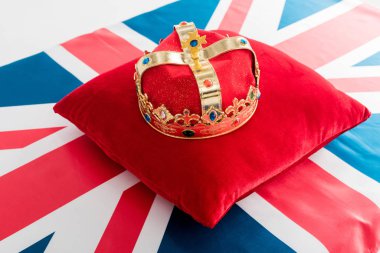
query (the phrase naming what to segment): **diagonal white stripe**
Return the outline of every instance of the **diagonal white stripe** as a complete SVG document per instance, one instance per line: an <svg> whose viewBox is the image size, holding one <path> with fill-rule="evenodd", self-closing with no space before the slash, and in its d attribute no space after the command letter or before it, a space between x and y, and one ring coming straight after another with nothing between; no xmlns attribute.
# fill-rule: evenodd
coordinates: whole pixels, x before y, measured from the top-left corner
<svg viewBox="0 0 380 253"><path fill-rule="evenodd" d="M227 12L232 1L233 0L220 0L218 4L207 25L205 30L213 30L218 29L218 28L223 20L224 17Z"/></svg>
<svg viewBox="0 0 380 253"><path fill-rule="evenodd" d="M380 92L351 92L346 94L357 100L363 104L373 113L380 113Z"/></svg>
<svg viewBox="0 0 380 253"><path fill-rule="evenodd" d="M363 174L339 158L329 151L323 148L308 158L315 163L323 169L341 181L348 186L364 195L377 205L380 208L380 184L371 178Z"/></svg>
<svg viewBox="0 0 380 253"><path fill-rule="evenodd" d="M142 51L146 50L151 51L157 46L157 44L139 33L129 27L123 23L118 23L120 24L113 25L109 27L107 27L107 29L124 39Z"/></svg>
<svg viewBox="0 0 380 253"><path fill-rule="evenodd" d="M171 215L173 208L173 204L172 204L158 195L156 196L140 234L134 248L133 252L136 253L142 252L141 253L157 252L161 243L163 237Z"/></svg>
<svg viewBox="0 0 380 253"><path fill-rule="evenodd" d="M73 125L70 125L65 128L54 133L42 139L31 144L24 148L20 149L9 150L9 152L3 153L0 159L0 176L10 172L27 163L53 150L58 148L63 145L83 135L84 134L80 131Z"/></svg>
<svg viewBox="0 0 380 253"><path fill-rule="evenodd" d="M307 17L285 27L277 31L271 39L270 37L270 44L274 45L291 38L308 30L335 18L338 16L343 14L351 10L361 4L361 1L353 0L346 0L335 4L325 9L315 13Z"/></svg>
<svg viewBox="0 0 380 253"><path fill-rule="evenodd" d="M98 73L91 68L76 57L73 55L63 47L61 46L57 46L55 47L45 51L51 58L68 71L76 77L83 83L85 83L98 75Z"/></svg>
<svg viewBox="0 0 380 253"><path fill-rule="evenodd" d="M94 252L123 192L138 182L138 179L128 172L125 171L67 204L33 223L25 228L6 238L0 242L0 252L19 252L53 232L55 232L45 252L63 253L72 252Z"/></svg>
<svg viewBox="0 0 380 253"><path fill-rule="evenodd" d="M274 207L257 193L253 193L237 203L240 207L275 236L297 252L303 252L307 253L316 252L320 253L328 251L324 245L312 235L290 219Z"/></svg>
<svg viewBox="0 0 380 253"><path fill-rule="evenodd" d="M254 0L249 10L245 21L241 29L240 33L246 36L266 43L270 43L276 35L278 25L280 21L283 9L285 4L285 0Z"/></svg>
<svg viewBox="0 0 380 253"><path fill-rule="evenodd" d="M50 103L48 104L26 105L20 106L0 107L0 117L1 121L0 128L0 132L5 131L9 131L29 129L34 129L54 127L65 126L71 125L69 121L59 115L54 113L53 109L54 103Z"/></svg>
<svg viewBox="0 0 380 253"><path fill-rule="evenodd" d="M319 67L316 71L320 74L326 78L344 78L367 77L380 77L380 66L352 66L363 60L380 51L380 36L376 38L351 51L344 55L323 66Z"/></svg>
<svg viewBox="0 0 380 253"><path fill-rule="evenodd" d="M291 38L308 30L335 18L340 15L349 11L362 3L357 0L346 0L320 11L285 27L277 31L277 29L280 22L285 3L285 0L254 0L249 12L245 23L242 28L241 33L254 39L259 40L271 45L274 45Z"/></svg>

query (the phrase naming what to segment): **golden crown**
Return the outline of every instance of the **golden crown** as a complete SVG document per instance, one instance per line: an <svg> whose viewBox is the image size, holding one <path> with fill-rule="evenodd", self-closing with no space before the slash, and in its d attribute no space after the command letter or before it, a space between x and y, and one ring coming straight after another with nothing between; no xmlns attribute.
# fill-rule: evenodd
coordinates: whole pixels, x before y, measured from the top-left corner
<svg viewBox="0 0 380 253"><path fill-rule="evenodd" d="M259 82L260 73L259 66L256 56L248 40L241 36L227 37L214 43L204 49L201 45L206 43L206 36L200 36L193 22L182 22L174 27L180 39L183 52L163 51L148 53L141 57L136 64L136 71L134 76L139 104L140 111L148 124L160 133L176 138L195 139L199 139L213 137L225 134L235 130L243 125L251 118L255 111L260 97ZM147 94L143 92L141 80L143 74L147 69L165 64L187 65L191 68L198 86L202 111L201 115L191 113L186 107L181 114L172 115L168 109L162 104L156 108L149 100ZM231 105L224 110L222 108L222 100L220 84L216 73L209 60L219 55L230 51L239 49L248 50L253 54L253 61L252 68L255 80L255 84L251 84L245 98L241 99L234 98Z"/></svg>

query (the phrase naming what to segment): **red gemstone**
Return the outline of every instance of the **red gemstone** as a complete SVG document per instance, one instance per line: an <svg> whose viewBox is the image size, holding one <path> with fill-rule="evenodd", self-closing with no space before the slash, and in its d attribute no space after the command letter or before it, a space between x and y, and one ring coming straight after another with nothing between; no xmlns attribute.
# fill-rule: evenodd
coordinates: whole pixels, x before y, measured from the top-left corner
<svg viewBox="0 0 380 253"><path fill-rule="evenodd" d="M208 88L212 86L213 85L212 81L211 81L207 79L204 81L204 86Z"/></svg>
<svg viewBox="0 0 380 253"><path fill-rule="evenodd" d="M240 122L240 119L239 118L235 118L233 122L233 126L237 126Z"/></svg>

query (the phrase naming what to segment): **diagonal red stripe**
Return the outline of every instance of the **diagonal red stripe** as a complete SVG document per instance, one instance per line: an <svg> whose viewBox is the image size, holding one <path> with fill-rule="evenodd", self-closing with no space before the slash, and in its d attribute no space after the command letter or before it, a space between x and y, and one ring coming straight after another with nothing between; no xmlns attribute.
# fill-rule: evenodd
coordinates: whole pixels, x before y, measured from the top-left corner
<svg viewBox="0 0 380 253"><path fill-rule="evenodd" d="M0 150L3 149L11 149L22 148L35 142L65 127L54 127L52 128L47 128L24 130L10 131L0 132Z"/></svg>
<svg viewBox="0 0 380 253"><path fill-rule="evenodd" d="M330 82L338 89L345 92L363 92L380 91L380 77L364 77L362 78L343 78L329 79Z"/></svg>
<svg viewBox="0 0 380 253"><path fill-rule="evenodd" d="M0 178L0 220L1 218L0 240L10 235L81 195L122 172L124 169L113 162L94 144L85 136L83 136L5 175Z"/></svg>
<svg viewBox="0 0 380 253"><path fill-rule="evenodd" d="M372 202L364 196L350 188L334 177L329 174L309 160L306 160L274 178L269 182L259 188L257 192L279 210L307 231L312 234L325 245L330 252L350 252L367 252L371 249L375 249L380 243L380 209Z"/></svg>
<svg viewBox="0 0 380 253"><path fill-rule="evenodd" d="M311 68L317 68L329 62L376 37L380 35L380 11L369 8L365 4L360 6L325 23L309 30L279 44L275 46Z"/></svg>
<svg viewBox="0 0 380 253"><path fill-rule="evenodd" d="M112 69L142 55L142 52L127 41L104 28L91 33L81 36L71 40L62 44L63 47L93 69L100 74Z"/></svg>
<svg viewBox="0 0 380 253"><path fill-rule="evenodd" d="M155 196L156 195L141 183L139 183L124 192L117 206L105 231L95 252L132 252L150 209Z"/></svg>
<svg viewBox="0 0 380 253"><path fill-rule="evenodd" d="M232 0L232 1L218 29L221 30L228 30L233 31L239 33L246 18L248 12L252 4L253 0Z"/></svg>

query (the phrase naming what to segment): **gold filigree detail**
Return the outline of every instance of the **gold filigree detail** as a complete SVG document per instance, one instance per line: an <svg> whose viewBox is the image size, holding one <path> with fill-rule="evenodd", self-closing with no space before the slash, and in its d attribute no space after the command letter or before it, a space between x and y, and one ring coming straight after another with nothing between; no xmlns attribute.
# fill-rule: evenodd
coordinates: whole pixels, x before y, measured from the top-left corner
<svg viewBox="0 0 380 253"><path fill-rule="evenodd" d="M172 134L176 133L176 130L169 126L165 124L160 123L159 121L156 121L153 123L155 126L156 127L163 132L167 134Z"/></svg>
<svg viewBox="0 0 380 253"><path fill-rule="evenodd" d="M227 107L224 111L218 109L214 107L210 107L206 112L201 115L190 113L190 110L184 109L183 113L177 114L173 116L170 112L164 105L154 108L148 100L148 96L145 94L139 96L139 101L140 109L143 114L148 114L152 121L148 123L161 132L173 137L184 138L193 138L195 137L183 136L182 133L186 130L191 130L196 136L195 138L205 138L226 133L243 125L253 114L257 106L258 100L259 89L251 85L248 93L245 99L240 99L234 98L231 105ZM163 117L163 111L166 117ZM210 117L213 113L215 114Z"/></svg>
<svg viewBox="0 0 380 253"><path fill-rule="evenodd" d="M232 104L233 105L228 106L225 111L228 116L232 117L236 117L240 112L241 111L246 107L247 100L245 99L240 99L234 98Z"/></svg>
<svg viewBox="0 0 380 253"><path fill-rule="evenodd" d="M188 127L193 126L199 123L201 117L197 114L191 114L189 110L188 109L184 109L183 114L177 114L174 116L175 120L174 121L179 124Z"/></svg>
<svg viewBox="0 0 380 253"><path fill-rule="evenodd" d="M166 124L168 122L175 118L174 117L167 108L163 105L161 105L161 106L153 110L153 114L157 119Z"/></svg>
<svg viewBox="0 0 380 253"><path fill-rule="evenodd" d="M144 113L148 113L150 114L153 109L153 106L151 102L149 102L148 97L149 96L145 93L143 94L139 94L138 98L139 98L140 109L141 108L142 108Z"/></svg>

